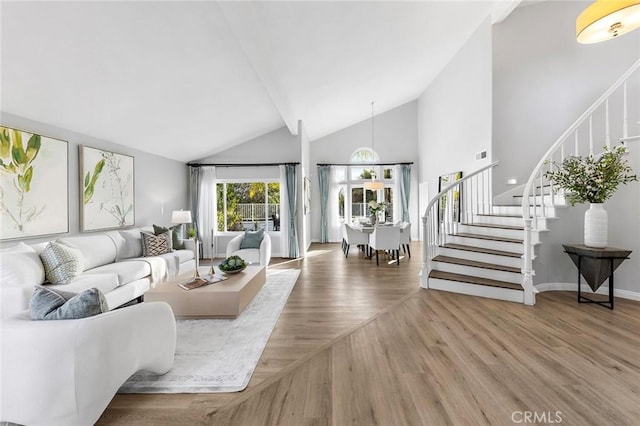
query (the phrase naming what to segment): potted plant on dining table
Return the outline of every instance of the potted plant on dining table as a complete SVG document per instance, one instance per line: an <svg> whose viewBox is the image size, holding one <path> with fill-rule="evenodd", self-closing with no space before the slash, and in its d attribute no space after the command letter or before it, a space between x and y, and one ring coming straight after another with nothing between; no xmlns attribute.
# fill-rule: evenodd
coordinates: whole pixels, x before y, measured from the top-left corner
<svg viewBox="0 0 640 426"><path fill-rule="evenodd" d="M371 200L368 204L368 208L371 225L375 225L379 220L379 214L385 210L386 206L387 205L383 202L379 202Z"/></svg>

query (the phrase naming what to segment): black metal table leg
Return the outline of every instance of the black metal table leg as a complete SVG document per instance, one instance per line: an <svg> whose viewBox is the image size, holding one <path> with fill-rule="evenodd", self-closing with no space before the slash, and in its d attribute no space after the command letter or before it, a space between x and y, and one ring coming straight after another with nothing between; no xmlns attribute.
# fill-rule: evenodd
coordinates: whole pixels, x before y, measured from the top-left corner
<svg viewBox="0 0 640 426"><path fill-rule="evenodd" d="M581 297L582 299L581 292L581 264L582 256L578 257L578 303L581 303Z"/></svg>

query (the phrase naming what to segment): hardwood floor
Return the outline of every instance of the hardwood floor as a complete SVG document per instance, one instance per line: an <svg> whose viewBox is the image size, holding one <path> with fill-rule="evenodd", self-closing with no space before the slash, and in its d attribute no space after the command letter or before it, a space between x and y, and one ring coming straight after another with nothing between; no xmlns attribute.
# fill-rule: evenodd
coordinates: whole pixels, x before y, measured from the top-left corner
<svg viewBox="0 0 640 426"><path fill-rule="evenodd" d="M417 288L421 260L420 244L412 243L412 259L403 258L399 267L381 262L381 266L352 254L346 260L338 244L314 244L305 260L279 263L272 268L302 268L302 273L277 324L246 391L230 394L117 395L101 418L99 424L164 425L381 425L508 424L525 423L525 416L539 424L560 423L570 425L637 425L640 418L640 303L617 299L615 312L595 305L577 305L574 292L554 292L541 294L535 307Z"/></svg>

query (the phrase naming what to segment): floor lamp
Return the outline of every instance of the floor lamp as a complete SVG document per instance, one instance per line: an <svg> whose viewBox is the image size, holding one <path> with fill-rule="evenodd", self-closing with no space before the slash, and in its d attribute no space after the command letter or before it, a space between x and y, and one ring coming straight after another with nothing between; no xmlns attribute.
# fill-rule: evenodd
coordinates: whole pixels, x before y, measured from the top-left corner
<svg viewBox="0 0 640 426"><path fill-rule="evenodd" d="M171 221L174 224L183 224L183 236L184 234L184 225L192 222L192 218L191 211L187 210L181 210L177 211L173 211ZM197 238L197 234L195 234L193 238L194 242L195 258L195 277L201 277L198 271L199 255L199 250Z"/></svg>

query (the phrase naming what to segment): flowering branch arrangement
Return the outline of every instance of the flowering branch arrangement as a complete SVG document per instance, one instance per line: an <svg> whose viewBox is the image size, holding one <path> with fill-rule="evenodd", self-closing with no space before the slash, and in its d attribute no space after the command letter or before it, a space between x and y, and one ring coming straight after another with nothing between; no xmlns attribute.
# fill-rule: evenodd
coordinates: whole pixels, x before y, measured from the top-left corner
<svg viewBox="0 0 640 426"><path fill-rule="evenodd" d="M382 202L379 203L373 200L368 203L368 210L370 215L375 215L380 212L385 210L386 206L386 203Z"/></svg>
<svg viewBox="0 0 640 426"><path fill-rule="evenodd" d="M604 147L604 152L598 156L590 155L586 157L572 156L565 158L562 163L552 162L556 170L546 172L544 176L556 186L565 190L569 201L572 206L578 203L602 203L612 197L619 185L639 180L626 160L622 157L627 153L627 148L623 145L611 148Z"/></svg>

